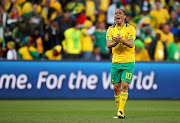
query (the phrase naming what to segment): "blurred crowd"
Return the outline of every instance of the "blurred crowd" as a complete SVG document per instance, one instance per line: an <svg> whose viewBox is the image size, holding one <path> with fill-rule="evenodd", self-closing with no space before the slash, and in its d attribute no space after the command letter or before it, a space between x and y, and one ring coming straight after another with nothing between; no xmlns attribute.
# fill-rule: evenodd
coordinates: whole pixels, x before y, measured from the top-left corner
<svg viewBox="0 0 180 123"><path fill-rule="evenodd" d="M136 30L135 50L136 54L135 57L137 61L180 61L180 0L0 0L0 59L17 60L93 60L97 61L104 60L110 60L112 56L111 50L106 48L106 31L108 27L114 24L114 13L117 8L121 8L125 10L127 14L127 19L128 23L134 26Z"/></svg>

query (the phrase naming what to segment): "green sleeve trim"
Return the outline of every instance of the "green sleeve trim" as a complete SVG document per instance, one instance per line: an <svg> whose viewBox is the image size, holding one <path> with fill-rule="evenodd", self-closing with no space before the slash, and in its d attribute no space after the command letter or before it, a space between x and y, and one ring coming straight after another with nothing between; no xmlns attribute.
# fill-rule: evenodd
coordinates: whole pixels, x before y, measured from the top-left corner
<svg viewBox="0 0 180 123"><path fill-rule="evenodd" d="M17 51L18 59L21 59L21 56L19 50Z"/></svg>
<svg viewBox="0 0 180 123"><path fill-rule="evenodd" d="M30 53L33 57L34 58L39 58L39 53L36 51L32 52L34 51L30 51Z"/></svg>
<svg viewBox="0 0 180 123"><path fill-rule="evenodd" d="M106 40L109 41L113 41L111 40Z"/></svg>

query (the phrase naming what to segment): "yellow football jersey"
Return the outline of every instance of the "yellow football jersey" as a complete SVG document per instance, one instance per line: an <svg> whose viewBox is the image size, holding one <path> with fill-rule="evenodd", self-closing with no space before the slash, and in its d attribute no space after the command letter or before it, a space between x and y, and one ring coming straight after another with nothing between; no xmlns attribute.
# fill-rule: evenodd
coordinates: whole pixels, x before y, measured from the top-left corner
<svg viewBox="0 0 180 123"><path fill-rule="evenodd" d="M174 37L173 33L169 32L170 33L166 34L162 31L160 30L156 30L156 34L160 33L159 34L161 35L161 39L160 40L166 43L166 47L167 46L171 43L174 42Z"/></svg>
<svg viewBox="0 0 180 123"><path fill-rule="evenodd" d="M122 43L117 44L114 48L113 46L112 50L113 55L112 62L113 63L124 63L135 62L135 46L132 48L131 48L127 46ZM113 41L112 38L112 36L117 36L119 34L121 36L123 36L123 40L127 41L130 40L135 40L136 36L136 32L134 27L132 25L128 24L127 23L127 27L126 24L124 24L121 28L116 25L114 28L114 26L110 26L107 31L106 37L106 41Z"/></svg>
<svg viewBox="0 0 180 123"><path fill-rule="evenodd" d="M153 19L153 23L152 21L153 25L152 23L153 27L157 29L158 28L160 27L160 24L164 24L165 23L169 20L170 16L167 10L166 9L162 9L158 11L159 10L154 9L150 11L150 15L151 15Z"/></svg>
<svg viewBox="0 0 180 123"><path fill-rule="evenodd" d="M22 59L27 60L33 60L33 57L30 53L29 50L31 51L32 52L38 51L37 50L34 46L30 46L30 47L28 51L28 47L26 46L24 46L20 48L19 51L20 54Z"/></svg>

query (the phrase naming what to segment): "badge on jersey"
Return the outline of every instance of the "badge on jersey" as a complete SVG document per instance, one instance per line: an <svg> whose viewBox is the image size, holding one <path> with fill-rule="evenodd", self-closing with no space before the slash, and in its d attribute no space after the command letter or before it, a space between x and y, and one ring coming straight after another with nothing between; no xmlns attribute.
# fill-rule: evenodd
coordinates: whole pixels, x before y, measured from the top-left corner
<svg viewBox="0 0 180 123"><path fill-rule="evenodd" d="M133 35L130 35L128 40L133 40Z"/></svg>

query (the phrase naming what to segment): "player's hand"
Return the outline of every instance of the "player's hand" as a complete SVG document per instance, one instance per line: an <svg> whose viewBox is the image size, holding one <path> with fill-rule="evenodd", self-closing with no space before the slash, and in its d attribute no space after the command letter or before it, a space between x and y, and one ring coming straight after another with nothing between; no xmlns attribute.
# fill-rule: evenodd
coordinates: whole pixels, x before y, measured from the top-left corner
<svg viewBox="0 0 180 123"><path fill-rule="evenodd" d="M123 36L120 36L118 33L117 40L118 44L120 41L122 44L123 38L122 40Z"/></svg>
<svg viewBox="0 0 180 123"><path fill-rule="evenodd" d="M116 38L118 37L112 36L112 40L116 42L117 42L118 39Z"/></svg>

